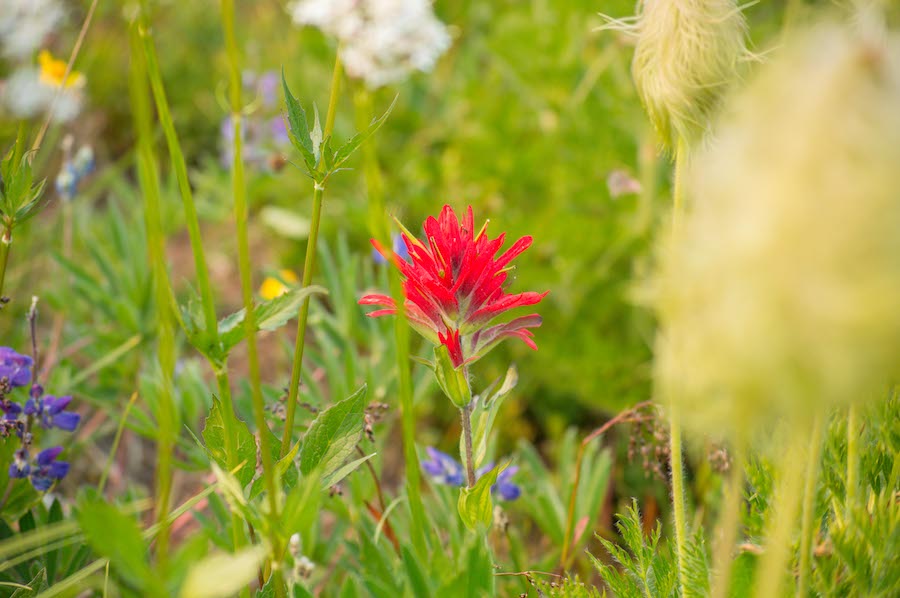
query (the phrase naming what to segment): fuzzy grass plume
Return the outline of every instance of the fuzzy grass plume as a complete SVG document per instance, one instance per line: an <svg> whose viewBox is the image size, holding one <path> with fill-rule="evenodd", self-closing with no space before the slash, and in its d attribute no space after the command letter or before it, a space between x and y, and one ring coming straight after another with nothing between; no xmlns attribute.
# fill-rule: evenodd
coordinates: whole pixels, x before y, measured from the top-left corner
<svg viewBox="0 0 900 598"><path fill-rule="evenodd" d="M706 432L754 430L775 415L798 416L815 412L826 405L857 401L877 394L896 373L900 359L900 93L900 39L896 36L861 36L842 26L820 25L791 42L735 101L716 132L716 143L696 156L689 182L690 208L682 225L664 249L656 288L661 330L657 343L657 377L660 391L682 405L683 413Z"/></svg>
<svg viewBox="0 0 900 598"><path fill-rule="evenodd" d="M665 147L673 152L679 137L690 143L701 137L706 130L709 119L727 86L734 78L737 64L745 54L746 25L740 9L733 0L642 0L636 22L629 26L638 36L632 67L632 71L637 91L646 110Z"/></svg>

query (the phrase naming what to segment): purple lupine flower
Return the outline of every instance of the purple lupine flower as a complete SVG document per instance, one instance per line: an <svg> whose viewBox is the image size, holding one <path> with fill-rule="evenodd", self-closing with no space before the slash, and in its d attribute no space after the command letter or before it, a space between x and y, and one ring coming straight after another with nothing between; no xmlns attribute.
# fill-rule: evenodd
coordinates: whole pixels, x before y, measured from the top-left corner
<svg viewBox="0 0 900 598"><path fill-rule="evenodd" d="M276 146L287 146L290 142L286 124L284 120L281 116L276 116L271 119L269 124L271 136Z"/></svg>
<svg viewBox="0 0 900 598"><path fill-rule="evenodd" d="M267 71L258 76L256 83L256 88L262 99L263 105L267 108L271 108L277 105L279 100L279 92L281 84L279 75L273 71Z"/></svg>
<svg viewBox="0 0 900 598"><path fill-rule="evenodd" d="M10 421L14 421L17 420L22 411L21 405L13 401L8 400L0 401L0 408L4 415L3 419Z"/></svg>
<svg viewBox="0 0 900 598"><path fill-rule="evenodd" d="M62 461L56 461L57 457L63 449L62 447L53 447L42 451L36 457L34 466L30 472L31 483L35 489L41 492L48 490L54 482L63 479L69 471L69 463Z"/></svg>
<svg viewBox="0 0 900 598"><path fill-rule="evenodd" d="M19 387L27 385L31 379L31 368L33 364L32 358L26 355L20 354L11 348L7 347L0 347L0 378L6 377L12 387Z"/></svg>
<svg viewBox="0 0 900 598"><path fill-rule="evenodd" d="M431 460L421 462L423 469L436 483L445 485L462 486L465 482L463 466L451 456L432 447L427 447L426 450ZM517 499L521 494L521 488L510 479L518 472L519 466L510 466L500 472L495 483L491 487L492 494L498 495L501 500L511 501ZM476 479L480 479L484 475L493 469L493 463L489 463L476 470Z"/></svg>
<svg viewBox="0 0 900 598"><path fill-rule="evenodd" d="M12 462L9 468L9 478L24 478L28 476L30 472L29 456L27 451L25 448L21 448L15 451Z"/></svg>
<svg viewBox="0 0 900 598"><path fill-rule="evenodd" d="M27 400L25 407L25 414L39 417L41 425L46 429L55 428L70 432L75 430L80 420L80 414L64 410L72 400L71 396L54 397L50 394L41 398Z"/></svg>
<svg viewBox="0 0 900 598"><path fill-rule="evenodd" d="M391 235L393 252L401 259L408 262L410 258L409 249L399 233L394 233ZM372 249L372 259L377 264L383 264L387 263L386 259L376 249Z"/></svg>
<svg viewBox="0 0 900 598"><path fill-rule="evenodd" d="M464 474L462 465L449 455L438 450L432 447L427 447L426 451L431 460L423 461L422 466L425 471L436 483L441 484L455 486L461 486L464 482Z"/></svg>

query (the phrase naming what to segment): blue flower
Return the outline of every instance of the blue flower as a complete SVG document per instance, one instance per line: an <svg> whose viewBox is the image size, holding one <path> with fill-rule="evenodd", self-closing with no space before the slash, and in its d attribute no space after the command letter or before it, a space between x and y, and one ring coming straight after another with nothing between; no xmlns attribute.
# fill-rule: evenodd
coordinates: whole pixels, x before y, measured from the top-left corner
<svg viewBox="0 0 900 598"><path fill-rule="evenodd" d="M56 458L63 449L62 447L54 447L41 451L36 457L34 466L30 470L30 476L31 482L35 489L41 492L48 490L54 482L63 479L69 471L69 463L61 461L57 461Z"/></svg>
<svg viewBox="0 0 900 598"><path fill-rule="evenodd" d="M445 485L458 486L463 486L465 482L463 466L451 456L432 447L427 447L426 450L431 460L421 462L423 469L436 483ZM521 496L521 488L510 479L518 472L519 466L509 466L498 474L497 480L491 487L491 492L502 500L510 501L515 500ZM476 478L479 479L493 469L493 463L488 463L476 471Z"/></svg>
<svg viewBox="0 0 900 598"><path fill-rule="evenodd" d="M392 248L395 254L401 259L408 262L410 258L409 250L401 235L397 233L393 233L391 236L392 242ZM386 259L376 249L372 249L372 258L375 263L380 264L386 264Z"/></svg>
<svg viewBox="0 0 900 598"><path fill-rule="evenodd" d="M464 482L464 474L462 465L449 455L438 450L432 447L427 447L426 450L431 460L422 462L422 466L425 471L436 483L441 484L455 486L462 486Z"/></svg>
<svg viewBox="0 0 900 598"><path fill-rule="evenodd" d="M29 462L29 456L27 451L25 448L21 448L16 450L13 456L13 461L10 465L9 470L9 478L26 478L30 473L31 468Z"/></svg>
<svg viewBox="0 0 900 598"><path fill-rule="evenodd" d="M75 430L80 420L80 414L64 410L72 400L71 396L54 397L49 395L36 399L29 399L26 403L24 411L26 415L32 415L40 418L41 426L47 429L56 428L70 432Z"/></svg>
<svg viewBox="0 0 900 598"><path fill-rule="evenodd" d="M31 368L33 364L32 358L26 355L23 355L8 347L0 347L0 378L7 378L12 387L19 387L27 385L31 379Z"/></svg>

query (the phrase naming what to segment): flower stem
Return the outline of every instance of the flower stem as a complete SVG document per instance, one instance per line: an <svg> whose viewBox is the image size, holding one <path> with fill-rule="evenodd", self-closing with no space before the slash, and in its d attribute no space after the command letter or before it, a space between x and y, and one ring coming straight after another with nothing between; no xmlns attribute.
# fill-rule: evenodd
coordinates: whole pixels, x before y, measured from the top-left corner
<svg viewBox="0 0 900 598"><path fill-rule="evenodd" d="M234 22L234 0L221 0L222 24L229 64L231 115L233 130L232 190L234 201L234 213L237 231L237 247L242 297L245 313L244 323L246 331L247 351L253 409L259 440L263 474L269 502L270 539L273 561L273 579L276 596L284 596L284 588L280 578L280 568L277 563L281 553L281 541L278 534L279 492L271 449L272 437L266 420L264 399L262 393L256 333L257 327L254 305L248 229L248 211L242 152L242 120L240 54L236 40Z"/></svg>
<svg viewBox="0 0 900 598"><path fill-rule="evenodd" d="M298 399L301 373L310 302L308 295L303 301L298 314L298 322L286 410L286 414L281 445L281 456L285 455L289 452L293 438L293 427ZM313 204L309 236L307 242L302 283L303 288L310 286L315 268L317 248L324 194L324 184L314 183ZM342 68L340 56L337 53L334 64L328 108L326 115L325 128L323 132L323 139L327 139L332 135L337 103L339 97Z"/></svg>
<svg viewBox="0 0 900 598"><path fill-rule="evenodd" d="M0 298L3 298L3 290L5 278L12 238L11 230L9 228L5 228L0 237Z"/></svg>
<svg viewBox="0 0 900 598"><path fill-rule="evenodd" d="M476 483L474 467L473 446L471 424L471 402L460 409L465 449L465 460L467 479L467 484L469 488L473 487Z"/></svg>
<svg viewBox="0 0 900 598"><path fill-rule="evenodd" d="M688 584L686 566L686 519L685 510L683 458L680 416L677 405L670 401L669 407L670 427L670 450L672 489L673 513L675 525L676 547L676 552L678 559L678 576L683 595L688 589ZM687 147L683 138L679 138L675 158L675 175L673 185L673 207L672 230L675 231L679 225L683 210L684 184L684 172L687 155Z"/></svg>
<svg viewBox="0 0 900 598"><path fill-rule="evenodd" d="M415 441L415 431L416 427L410 366L410 336L409 327L405 320L405 302L400 274L392 268L389 273L391 295L398 307L394 320L394 333L398 379L398 390L401 413L401 421L405 466L406 488L411 516L411 529L414 546L420 555L426 555L426 525L425 512L420 489L420 466ZM369 206L369 225L372 236L380 241L384 247L391 247L390 232L390 218L385 208L382 177L377 158L376 137L370 137L362 146L365 179ZM360 85L355 96L357 128L361 130L371 122L373 115L372 97L368 90Z"/></svg>
<svg viewBox="0 0 900 598"><path fill-rule="evenodd" d="M857 405L851 404L848 411L847 422L847 463L846 486L846 496L845 503L849 510L855 504L859 481L858 424Z"/></svg>
<svg viewBox="0 0 900 598"><path fill-rule="evenodd" d="M807 596L810 570L810 561L813 539L815 532L813 528L817 479L818 475L821 440L822 416L817 412L814 416L812 435L806 460L806 474L802 508L798 583L797 590L797 596L801 598Z"/></svg>

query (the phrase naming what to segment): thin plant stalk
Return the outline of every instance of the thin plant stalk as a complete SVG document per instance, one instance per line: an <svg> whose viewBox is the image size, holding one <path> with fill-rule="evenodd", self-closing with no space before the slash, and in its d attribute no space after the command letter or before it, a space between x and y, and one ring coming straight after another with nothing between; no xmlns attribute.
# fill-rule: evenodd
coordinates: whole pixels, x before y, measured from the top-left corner
<svg viewBox="0 0 900 598"><path fill-rule="evenodd" d="M411 516L412 541L419 554L426 554L426 524L425 511L420 489L421 477L415 441L415 419L411 371L409 327L405 320L405 304L400 274L392 269L389 273L391 295L395 300L397 311L393 322L398 376L398 392L401 411L401 422L405 467L406 489ZM372 136L368 138L362 147L365 180L369 205L369 225L372 236L380 241L384 247L392 247L390 236L390 217L385 208L382 175L378 164L376 138ZM357 128L361 130L373 119L372 96L361 84L355 95Z"/></svg>
<svg viewBox="0 0 900 598"><path fill-rule="evenodd" d="M822 419L821 414L815 413L811 438L807 460L801 519L801 538L799 560L799 568L797 594L801 598L807 596L810 571L810 561L814 536L816 532L813 525L815 510L816 487L818 478L819 462L822 441L821 437Z"/></svg>
<svg viewBox="0 0 900 598"><path fill-rule="evenodd" d="M175 367L176 355L174 320L169 300L170 292L164 252L164 238L161 221L160 198L158 169L152 147L151 116L148 100L146 70L138 50L140 42L134 28L131 37L133 54L131 91L134 116L138 133L138 175L144 201L144 212L148 249L152 272L158 338L157 353L161 382L158 400L156 521L160 528L156 543L157 566L165 580L169 548L169 506L172 482L172 455L174 451L177 413L174 402L173 376Z"/></svg>
<svg viewBox="0 0 900 598"><path fill-rule="evenodd" d="M462 428L465 450L465 461L467 481L467 486L470 488L474 487L476 481L473 456L473 447L471 423L471 402L460 410Z"/></svg>
<svg viewBox="0 0 900 598"><path fill-rule="evenodd" d="M669 408L670 430L670 450L673 514L675 526L676 552L678 559L678 570L679 582L683 592L687 591L688 585L686 566L686 526L685 503L684 472L682 444L682 433L678 406L670 401ZM684 173L687 157L687 147L684 139L679 137L675 159L675 174L673 186L673 207L672 226L674 232L679 226L684 207Z"/></svg>
<svg viewBox="0 0 900 598"><path fill-rule="evenodd" d="M214 299L199 226L199 222L187 173L186 164L174 126L161 76L151 31L148 24L143 20L137 25L140 38L145 70L149 80L156 107L180 190L194 261L208 341L213 344L218 343L218 327ZM223 408L224 448L229 469L233 470L238 463L236 444L236 428L237 422L227 376L227 365L208 358L216 376ZM239 517L233 513L232 522L233 534L238 539L236 549L243 545L243 534ZM146 16L146 2L142 2L142 11Z"/></svg>
<svg viewBox="0 0 900 598"><path fill-rule="evenodd" d="M291 447L293 436L293 427L298 399L303 356L309 311L310 299L308 295L303 301L299 310L291 377L289 386L285 420L281 445L281 456L287 455ZM324 184L314 183L313 204L309 236L308 237L301 285L305 288L310 286L315 268L317 248L324 194ZM334 65L323 139L327 139L332 135L338 98L339 98L342 67L340 56L337 53Z"/></svg>
<svg viewBox="0 0 900 598"><path fill-rule="evenodd" d="M0 297L2 297L6 271L8 263L10 248L12 241L12 236L10 228L5 228L0 236Z"/></svg>
<svg viewBox="0 0 900 598"><path fill-rule="evenodd" d="M791 537L799 507L803 476L803 461L807 446L811 441L811 429L795 431L786 452L772 503L773 511L767 530L765 542L765 552L759 565L754 598L769 598L780 595L786 572L786 563L792 552Z"/></svg>
<svg viewBox="0 0 900 598"><path fill-rule="evenodd" d="M728 595L731 581L733 561L732 556L737 537L740 524L740 508L743 496L744 478L744 472L743 468L745 444L742 438L736 438L732 450L732 461L725 489L722 512L718 524L720 532L717 544L714 550L715 568L715 575L711 594L713 598L723 598Z"/></svg>
<svg viewBox="0 0 900 598"><path fill-rule="evenodd" d="M138 397L138 392L133 392L122 414L111 446L109 450L108 458L97 487L97 494L103 496L107 480L113 463L131 410Z"/></svg>
<svg viewBox="0 0 900 598"><path fill-rule="evenodd" d="M855 503L859 482L859 457L858 440L859 436L858 413L858 409L855 404L851 404L848 411L847 420L847 464L846 487L846 504L848 509L852 508Z"/></svg>
<svg viewBox="0 0 900 598"><path fill-rule="evenodd" d="M247 351L253 409L259 438L263 475L269 499L270 539L273 561L280 559L281 543L278 533L279 491L271 449L272 441L265 414L265 406L262 394L257 341L256 336L257 326L254 305L248 230L248 211L242 152L242 119L240 54L235 35L234 16L234 0L221 0L222 23L229 65L231 116L233 132L232 188L234 199L234 210L237 232L238 257L242 296L245 313L244 323L246 330ZM280 567L273 566L272 573L276 596L285 596Z"/></svg>

